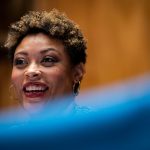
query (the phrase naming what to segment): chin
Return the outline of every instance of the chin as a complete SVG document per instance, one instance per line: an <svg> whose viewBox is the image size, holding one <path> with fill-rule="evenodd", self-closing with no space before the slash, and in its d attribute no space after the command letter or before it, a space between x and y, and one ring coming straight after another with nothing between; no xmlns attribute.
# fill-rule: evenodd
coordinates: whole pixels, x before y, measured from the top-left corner
<svg viewBox="0 0 150 150"><path fill-rule="evenodd" d="M35 114L39 113L44 109L46 101L44 101L39 99L37 100L32 101L34 100L32 100L28 101L30 100L26 101L24 99L23 103L23 106L26 111L31 114Z"/></svg>

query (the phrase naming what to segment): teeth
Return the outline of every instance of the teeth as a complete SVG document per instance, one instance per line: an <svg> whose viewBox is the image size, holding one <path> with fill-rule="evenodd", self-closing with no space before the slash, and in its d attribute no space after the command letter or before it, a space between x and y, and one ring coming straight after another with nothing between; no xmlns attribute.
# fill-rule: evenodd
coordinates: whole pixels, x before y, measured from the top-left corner
<svg viewBox="0 0 150 150"><path fill-rule="evenodd" d="M27 91L44 91L46 88L42 86L38 86L32 85L33 86L29 86L24 89Z"/></svg>

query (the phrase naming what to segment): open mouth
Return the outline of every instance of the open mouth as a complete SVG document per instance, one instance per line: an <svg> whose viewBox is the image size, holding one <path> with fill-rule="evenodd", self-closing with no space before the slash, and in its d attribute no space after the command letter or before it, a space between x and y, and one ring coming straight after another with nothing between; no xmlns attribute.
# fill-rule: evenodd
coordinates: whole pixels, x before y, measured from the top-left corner
<svg viewBox="0 0 150 150"><path fill-rule="evenodd" d="M44 85L46 84L40 83L28 83L23 86L23 91L25 94L25 96L30 98L43 97L48 89L49 89L48 86Z"/></svg>

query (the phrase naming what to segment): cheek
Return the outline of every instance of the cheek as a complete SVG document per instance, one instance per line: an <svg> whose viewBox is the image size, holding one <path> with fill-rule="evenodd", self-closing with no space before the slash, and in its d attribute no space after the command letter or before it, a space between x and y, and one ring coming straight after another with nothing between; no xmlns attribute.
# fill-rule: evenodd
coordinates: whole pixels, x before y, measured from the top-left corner
<svg viewBox="0 0 150 150"><path fill-rule="evenodd" d="M20 72L15 69L12 70L11 79L12 83L18 91L19 88L21 88L21 85L23 76Z"/></svg>
<svg viewBox="0 0 150 150"><path fill-rule="evenodd" d="M49 72L49 81L51 81L53 85L54 88L58 88L58 89L62 88L60 89L64 88L63 89L67 88L67 89L72 87L72 80L71 73L65 70L61 69L55 69L57 70L53 70L50 74Z"/></svg>
<svg viewBox="0 0 150 150"><path fill-rule="evenodd" d="M51 74L49 77L49 80L50 78L53 83L58 85L58 82L60 84L65 81L66 74L62 71L60 70L56 70L52 73Z"/></svg>

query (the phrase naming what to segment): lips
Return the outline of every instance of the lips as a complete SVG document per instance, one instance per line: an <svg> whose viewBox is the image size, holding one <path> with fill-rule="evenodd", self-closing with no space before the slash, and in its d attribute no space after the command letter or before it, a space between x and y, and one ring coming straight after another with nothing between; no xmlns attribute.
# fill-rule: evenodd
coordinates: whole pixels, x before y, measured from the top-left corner
<svg viewBox="0 0 150 150"><path fill-rule="evenodd" d="M46 84L42 83L41 83L29 82L31 83L26 83L23 87L23 91L26 97L31 98L43 97L48 89L48 86Z"/></svg>

